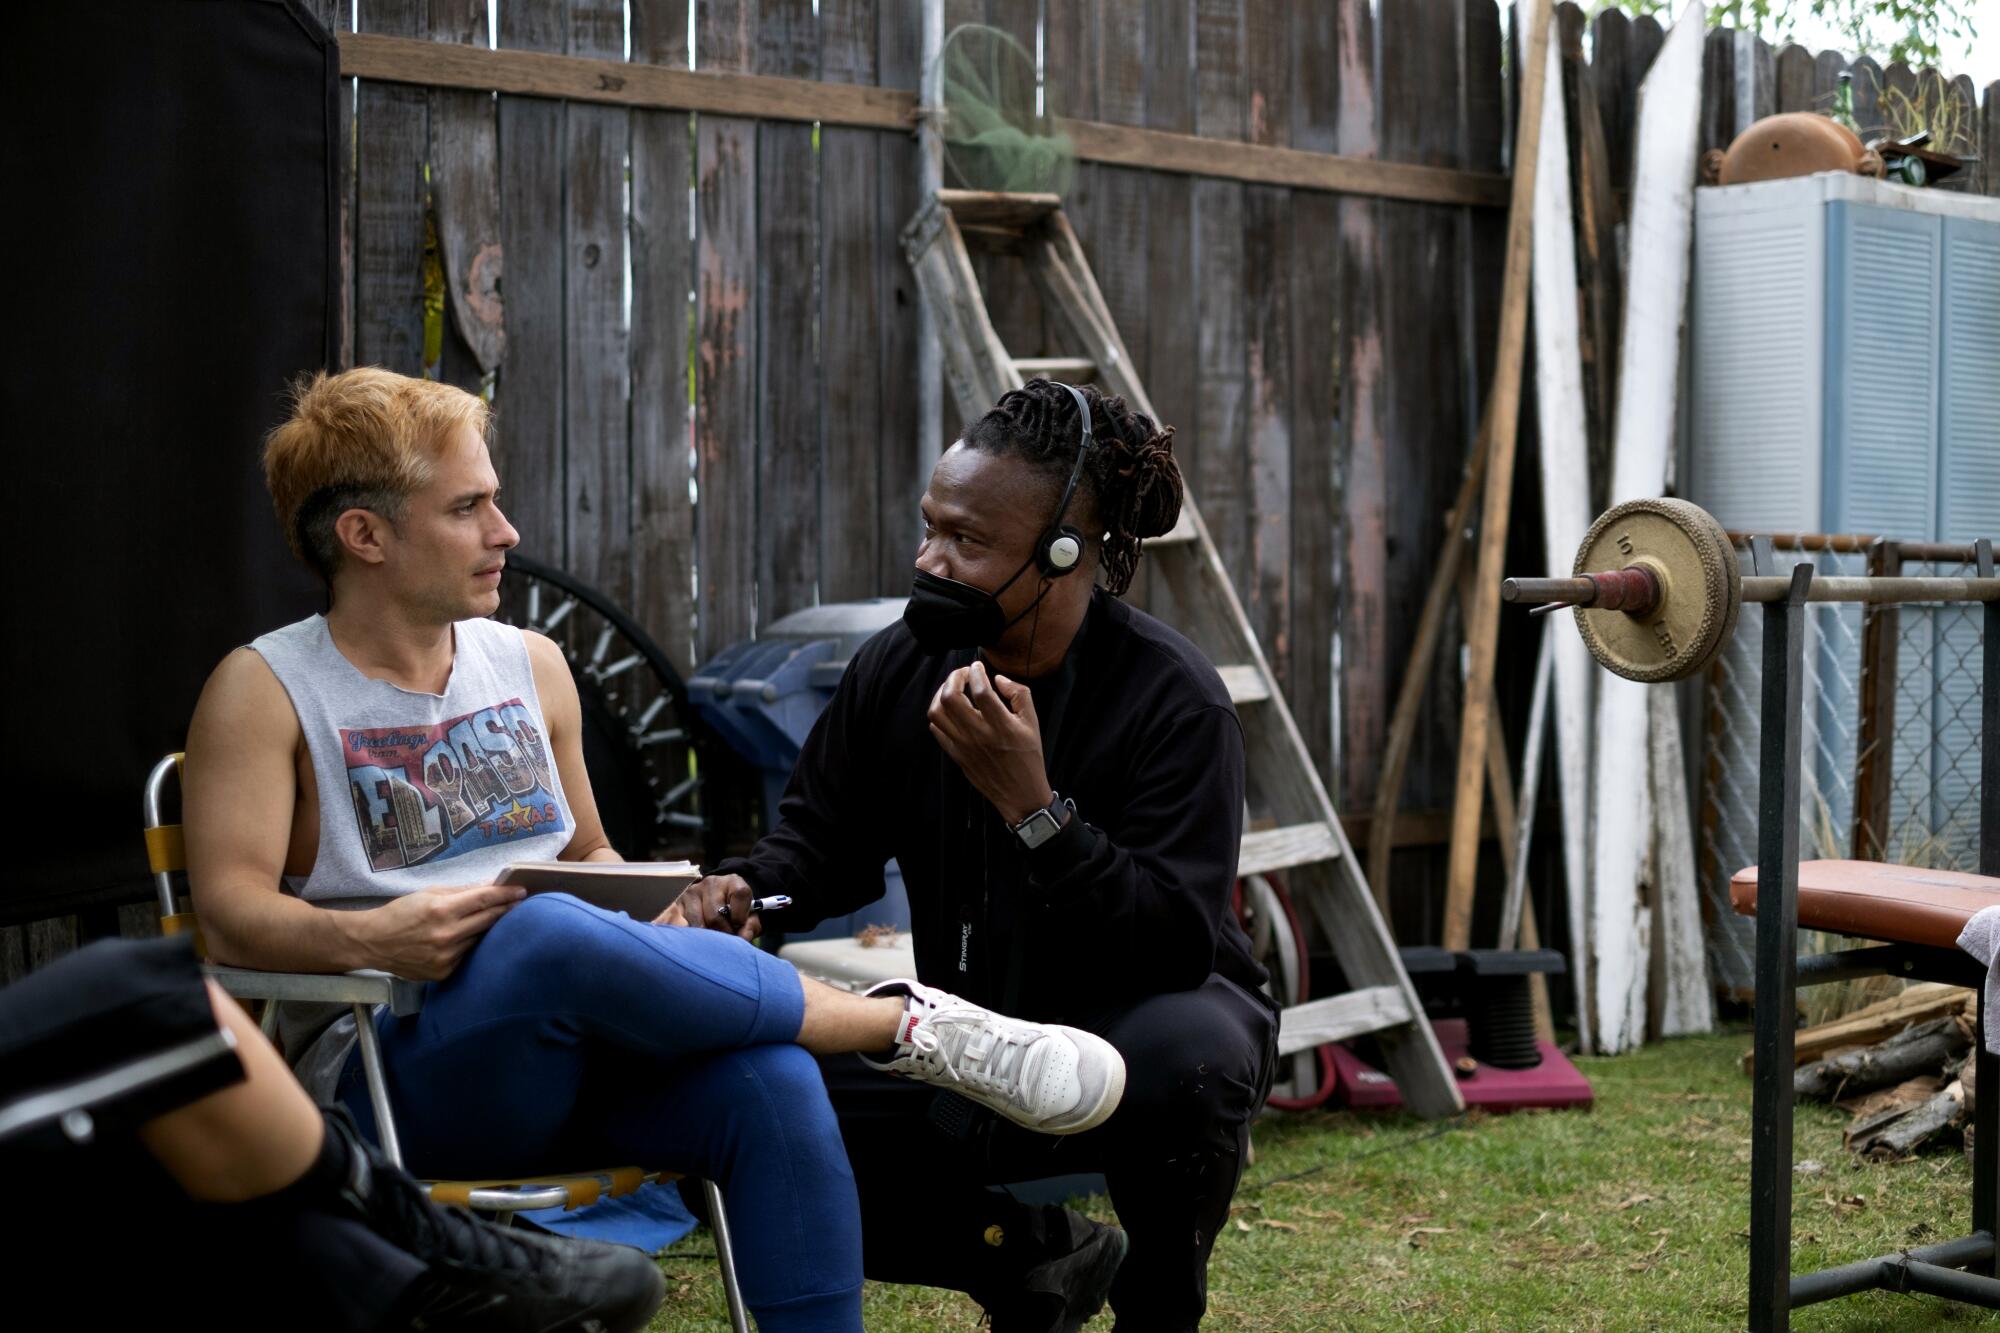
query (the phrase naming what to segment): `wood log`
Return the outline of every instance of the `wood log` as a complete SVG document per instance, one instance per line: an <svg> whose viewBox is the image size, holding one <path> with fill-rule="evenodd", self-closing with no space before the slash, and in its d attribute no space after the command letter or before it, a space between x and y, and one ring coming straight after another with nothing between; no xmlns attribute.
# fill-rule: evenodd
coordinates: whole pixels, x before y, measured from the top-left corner
<svg viewBox="0 0 2000 1333"><path fill-rule="evenodd" d="M1915 1149L1945 1129L1964 1122L1966 1111L1964 1085L1955 1081L1942 1089L1921 1106L1896 1119L1865 1139L1857 1139L1850 1145L1853 1150L1876 1160L1894 1160L1909 1156Z"/></svg>
<svg viewBox="0 0 2000 1333"><path fill-rule="evenodd" d="M1882 1089L1863 1097L1839 1103L1852 1112L1852 1118L1843 1135L1843 1145L1853 1151L1857 1140L1871 1140L1875 1132L1924 1104L1944 1086L1946 1079L1933 1075L1925 1075L1910 1079L1892 1088Z"/></svg>
<svg viewBox="0 0 2000 1333"><path fill-rule="evenodd" d="M1898 1083L1921 1074L1935 1071L1966 1045L1963 1035L1953 1018L1942 1018L1914 1027L1876 1046L1815 1062L1794 1072L1794 1092L1797 1097L1828 1100Z"/></svg>
<svg viewBox="0 0 2000 1333"><path fill-rule="evenodd" d="M1857 1010L1836 1020L1801 1030L1795 1036L1795 1065L1803 1065L1843 1047L1869 1046L1880 1042L1915 1023L1960 1012L1975 1001L1974 992L1966 988L1939 983L1918 983L1899 993ZM1740 1063L1747 1074L1753 1067L1752 1052L1746 1052Z"/></svg>

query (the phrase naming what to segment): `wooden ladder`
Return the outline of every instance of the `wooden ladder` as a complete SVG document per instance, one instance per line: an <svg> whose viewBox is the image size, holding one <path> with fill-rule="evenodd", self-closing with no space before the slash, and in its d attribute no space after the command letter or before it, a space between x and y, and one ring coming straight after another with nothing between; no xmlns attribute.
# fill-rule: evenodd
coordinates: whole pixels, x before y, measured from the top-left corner
<svg viewBox="0 0 2000 1333"><path fill-rule="evenodd" d="M1239 876L1283 872L1295 900L1309 906L1354 990L1284 1010L1278 1044L1282 1056L1326 1043L1375 1032L1407 1107L1425 1116L1443 1116L1463 1110L1463 1101L1320 778L1191 495L1174 530L1146 543L1153 609L1191 638L1216 664L1240 715L1246 740L1249 810L1238 863ZM1095 382L1158 421L1057 195L939 190L903 231L904 250L939 329L945 374L963 419L973 421L1006 392L1037 376L1075 383ZM1080 357L1013 358L995 332L971 262L972 249L1018 255Z"/></svg>

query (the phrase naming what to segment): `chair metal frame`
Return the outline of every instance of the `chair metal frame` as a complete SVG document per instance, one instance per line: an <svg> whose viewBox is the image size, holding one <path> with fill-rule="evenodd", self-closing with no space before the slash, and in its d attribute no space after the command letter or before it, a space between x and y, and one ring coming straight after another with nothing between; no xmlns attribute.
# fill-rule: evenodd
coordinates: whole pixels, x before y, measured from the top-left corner
<svg viewBox="0 0 2000 1333"><path fill-rule="evenodd" d="M383 1154L398 1167L404 1163L389 1095L372 1010L379 1004L401 1018L421 1011L425 983L376 970L359 970L342 974L284 973L205 963L204 971L235 999L266 1001L264 1028L272 1032L276 1002L295 1001L348 1004L353 1014L365 1080ZM493 1214L504 1224L517 1212L553 1207L573 1208L630 1193L646 1183L678 1180L675 1174L628 1167L584 1173L568 1173L516 1183L499 1181L424 1181L424 1187L434 1200ZM147 777L144 796L145 839L165 934L193 933L205 958L193 905L181 910L173 875L186 872L183 827L163 821L164 786L169 775L177 776L185 755L176 752L158 761ZM750 1333L749 1321L735 1267L733 1245L722 1194L714 1180L702 1180L732 1330Z"/></svg>
<svg viewBox="0 0 2000 1333"><path fill-rule="evenodd" d="M1996 1277L1996 1223L2000 1221L2000 1058L1985 1047L1989 1021L1981 968L1963 952L1892 943L1848 950L1801 960L1797 957L1802 696L1805 606L1814 568L1804 563L1793 569L1788 597L1764 605L1756 938L1756 979L1748 1326L1756 1333L1787 1329L1793 1308L1873 1289L1929 1295L2000 1310L2000 1277ZM1797 987L1886 972L1971 984L1979 994L1975 1046L1977 1096L1971 1169L1973 1231L1967 1236L1806 1274L1791 1273L1791 1211L1795 1045L1793 993ZM2000 877L2000 602L1984 603L1979 874ZM1992 546L1981 540L1976 557L1981 577L1993 576ZM1770 560L1767 541L1754 551L1762 574Z"/></svg>

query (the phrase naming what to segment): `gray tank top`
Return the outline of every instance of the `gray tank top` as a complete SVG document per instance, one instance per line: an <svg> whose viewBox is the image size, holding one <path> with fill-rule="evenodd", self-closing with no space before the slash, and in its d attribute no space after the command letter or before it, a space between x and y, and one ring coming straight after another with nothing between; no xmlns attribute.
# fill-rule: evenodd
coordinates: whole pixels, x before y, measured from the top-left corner
<svg viewBox="0 0 2000 1333"><path fill-rule="evenodd" d="M525 642L519 629L481 618L455 624L453 669L443 694L418 693L366 676L339 652L323 616L316 615L258 638L250 645L268 664L294 704L319 788L319 846L310 875L285 877L283 890L326 908L360 910L430 886L485 883L510 863L555 860L571 839L574 823L555 764ZM293 1004L280 1007L279 1035L305 1086L317 1099L329 1101L354 1037L352 1017L337 1006Z"/></svg>

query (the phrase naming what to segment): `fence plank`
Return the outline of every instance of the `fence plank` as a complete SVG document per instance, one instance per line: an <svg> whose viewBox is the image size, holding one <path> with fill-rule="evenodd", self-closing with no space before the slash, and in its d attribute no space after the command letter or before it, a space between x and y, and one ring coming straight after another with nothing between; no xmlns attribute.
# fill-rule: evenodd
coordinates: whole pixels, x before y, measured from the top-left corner
<svg viewBox="0 0 2000 1333"><path fill-rule="evenodd" d="M918 398L916 312L918 296L912 271L902 255L897 237L918 206L916 145L913 135L879 134L877 140L879 210L877 307L883 312L880 328L880 437L883 449L879 509L879 569L876 593L907 593L920 530L919 499L928 482L928 470L920 457L915 409ZM915 88L918 77L920 22L918 7L894 1L879 6L877 35L878 77L883 87Z"/></svg>
<svg viewBox="0 0 2000 1333"><path fill-rule="evenodd" d="M1880 95L1883 85L1883 76L1880 66L1870 57L1864 56L1853 61L1849 67L1853 75L1852 84L1853 114L1861 138L1866 142L1882 133L1883 126L1879 106Z"/></svg>
<svg viewBox="0 0 2000 1333"><path fill-rule="evenodd" d="M1375 199L1351 197L1338 199L1337 272L1340 285L1335 346L1342 520L1336 629L1342 666L1334 682L1340 725L1331 762L1345 807L1366 807L1377 782L1379 758L1389 713L1387 449L1382 417L1386 363L1381 315L1381 215L1384 205ZM1335 8L1338 91L1337 150L1346 155L1375 158L1379 148L1375 68L1375 22L1370 0L1339 0Z"/></svg>
<svg viewBox="0 0 2000 1333"><path fill-rule="evenodd" d="M1462 323L1470 314L1464 298L1463 248L1458 217L1442 209L1388 201L1383 205L1381 270L1384 291L1396 294L1382 309L1385 360L1384 435L1394 443L1387 456L1388 531L1398 536L1389 553L1385 596L1390 609L1419 605L1428 582L1434 543L1410 544L1405 534L1436 531L1439 518L1455 493L1464 461L1465 428ZM1382 143L1384 156L1436 166L1460 166L1463 158L1459 8L1410 0L1382 0L1380 22ZM1425 727L1413 749L1405 808L1427 808L1447 803L1455 782L1456 756L1445 726ZM1458 717L1457 672L1436 671L1432 675L1426 717ZM1392 679L1407 658L1414 630L1413 617L1392 612L1386 667ZM1397 938L1431 937L1427 921L1398 923ZM1397 886L1391 900L1410 898L1415 883ZM1419 910L1429 913L1431 895L1423 893Z"/></svg>
<svg viewBox="0 0 2000 1333"><path fill-rule="evenodd" d="M1094 167L1093 204L1089 225L1077 227L1112 319L1133 358L1138 378L1154 396L1154 410L1165 412L1158 399L1159 383L1152 373L1148 329L1153 307L1149 284L1152 238L1148 204L1151 173L1136 168L1106 165ZM1097 115L1106 122L1136 126L1147 125L1147 53L1151 24L1160 23L1144 0L1104 0L1097 19ZM1142 560L1126 597L1133 605L1148 606L1151 593L1149 568Z"/></svg>
<svg viewBox="0 0 2000 1333"><path fill-rule="evenodd" d="M503 262L507 273L503 301L504 354L497 385L496 466L506 488L506 509L520 533L523 552L559 566L566 558L562 434L565 419L563 369L563 105L535 98L502 95L497 108L500 154L500 221ZM559 51L565 46L566 16L558 5L508 5L500 7L500 45L528 50Z"/></svg>
<svg viewBox="0 0 2000 1333"><path fill-rule="evenodd" d="M1969 76L1961 74L1948 81L1947 86L1949 99L1956 104L1954 118L1961 132L1952 142L1947 151L1976 159L1979 155L1979 102L1976 90ZM1977 161L1968 167L1968 179L1953 184L1969 192L1979 192Z"/></svg>
<svg viewBox="0 0 2000 1333"><path fill-rule="evenodd" d="M1048 116L1096 122L1100 119L1101 0L1074 0L1068 4L1047 7L1043 23L1044 103ZM1095 273L1104 251L1099 188L1102 169L1097 163L1080 160L1074 164L1074 177L1064 196L1064 209ZM1047 355L1082 351L1067 342L1067 332L1058 317L1044 306L1039 342Z"/></svg>
<svg viewBox="0 0 2000 1333"><path fill-rule="evenodd" d="M1016 357L1048 355L1061 350L1046 343L1042 302L1022 262L1011 256L991 256L975 260L975 267L985 288L991 319L1003 345ZM1035 57L1040 10L1038 0L985 0L984 21L1017 40L1033 62Z"/></svg>
<svg viewBox="0 0 2000 1333"><path fill-rule="evenodd" d="M1848 69L1848 62L1844 54L1837 51L1823 51L1814 59L1811 109L1827 112L1831 111L1838 93L1841 73Z"/></svg>
<svg viewBox="0 0 2000 1333"><path fill-rule="evenodd" d="M1336 320L1340 293L1339 247L1340 200L1322 193L1301 191L1292 196L1291 211L1293 242L1289 276L1291 378L1289 507L1291 514L1290 633L1284 667L1288 702L1322 779L1330 792L1339 791L1334 728L1334 641L1338 632L1339 554L1345 530L1338 477L1339 393ZM1294 8L1289 39L1291 60L1290 139L1295 148L1325 152L1336 151L1342 98L1339 13L1332 5Z"/></svg>
<svg viewBox="0 0 2000 1333"><path fill-rule="evenodd" d="M1751 34L1739 34L1738 77L1739 85L1738 134L1758 120L1775 113L1775 56L1768 42Z"/></svg>
<svg viewBox="0 0 2000 1333"><path fill-rule="evenodd" d="M426 190L424 178L428 105L424 90L406 86L363 83L357 118L356 196L356 270L357 312L355 353L358 363L377 365L411 376L423 373L423 304L422 283ZM423 0L376 0L362 18L372 31L407 37L422 37L427 22Z"/></svg>
<svg viewBox="0 0 2000 1333"><path fill-rule="evenodd" d="M1249 185L1243 191L1247 478L1247 503L1244 516L1250 564L1238 580L1245 589L1244 609L1283 690L1291 692L1292 530L1292 344L1293 191L1277 186ZM1250 0L1244 7L1247 136L1254 142L1289 145L1292 67L1291 5L1280 0Z"/></svg>
<svg viewBox="0 0 2000 1333"><path fill-rule="evenodd" d="M1586 415L1585 429L1594 509L1608 491L1609 444L1614 410L1623 285L1616 234L1622 211L1613 185L1610 151L1599 118L1607 102L1596 82L1601 69L1583 58L1581 14L1556 13L1562 50L1565 106L1571 139L1571 175L1575 206L1574 220L1581 305L1579 331ZM1628 74L1630 65L1622 65L1618 77Z"/></svg>
<svg viewBox="0 0 2000 1333"><path fill-rule="evenodd" d="M504 343L501 296L497 130L492 95L466 90L435 88L429 91L429 149L431 212L444 282L443 345L438 377L478 393L486 375L499 367ZM487 8L480 0L429 0L429 37L436 42L483 47L488 45Z"/></svg>
<svg viewBox="0 0 2000 1333"><path fill-rule="evenodd" d="M1194 289L1193 180L1188 176L1151 172L1144 181L1147 310L1144 326L1123 331L1128 343L1142 343L1145 350L1134 353L1144 365L1148 393L1163 422L1177 428L1174 449L1184 480L1198 492L1196 293ZM1147 4L1143 43L1144 123L1152 129L1191 134L1195 127L1195 71L1192 59L1194 0ZM1166 611L1142 567L1134 602L1156 612Z"/></svg>
<svg viewBox="0 0 2000 1333"><path fill-rule="evenodd" d="M757 121L705 115L697 120L696 444L698 477L697 546L700 581L696 634L698 662L754 631L757 564L757 363L759 309L755 285L759 265L757 219L758 148ZM753 60L754 0L697 0L697 68L745 70Z"/></svg>
<svg viewBox="0 0 2000 1333"><path fill-rule="evenodd" d="M1713 150L1726 150L1739 130L1736 114L1736 51L1734 30L1718 28L1706 34L1703 55L1702 105L1698 154Z"/></svg>
<svg viewBox="0 0 2000 1333"><path fill-rule="evenodd" d="M759 413L757 463L757 616L759 626L815 602L821 570L820 485L821 392L813 273L819 256L819 204L812 126L765 121L757 127L757 405ZM816 79L819 66L818 34L811 0L760 0L754 59L756 73Z"/></svg>
<svg viewBox="0 0 2000 1333"><path fill-rule="evenodd" d="M878 365L885 308L876 300L877 265L901 267L905 264L894 242L901 220L879 222L878 132L822 126L820 144L820 230L817 242L821 275L820 348L824 393L820 422L820 597L831 602L873 596L886 578L878 548L884 448L879 438L884 381ZM877 80L877 0L822 0L819 15L819 62L822 79L869 84Z"/></svg>
<svg viewBox="0 0 2000 1333"><path fill-rule="evenodd" d="M1498 175L1505 170L1505 159L1514 135L1503 69L1520 69L1518 51L1503 59L1499 12L1493 0L1468 0L1464 7L1462 41L1466 136L1463 159L1470 168ZM1504 269L1507 214L1492 210L1461 209L1456 211L1466 238L1471 307L1462 323L1467 350L1468 377L1466 426L1474 423L1491 379L1491 366L1496 353L1501 283ZM1464 448L1469 450L1472 435L1468 432ZM1533 394L1523 397L1532 406Z"/></svg>
<svg viewBox="0 0 2000 1333"><path fill-rule="evenodd" d="M1817 73L1815 57L1808 49L1795 44L1788 44L1775 57L1776 108L1780 113L1816 110L1814 85Z"/></svg>
<svg viewBox="0 0 2000 1333"><path fill-rule="evenodd" d="M1106 165L1095 168L1094 203L1089 227L1077 226L1112 318L1135 359L1139 379L1153 392L1158 387L1150 373L1149 346L1144 337L1150 312L1148 281L1149 256L1148 173L1137 169ZM1112 123L1140 126L1146 125L1146 38L1150 7L1141 0L1105 0L1100 13L1097 45L1100 76L1097 92L1097 116Z"/></svg>
<svg viewBox="0 0 2000 1333"><path fill-rule="evenodd" d="M1911 69L1905 62L1897 61L1887 66L1883 74L1883 86L1885 90L1892 90L1897 93L1904 99L1914 99L1918 80L1917 72ZM1884 107L1883 112L1886 122L1888 109Z"/></svg>
<svg viewBox="0 0 2000 1333"><path fill-rule="evenodd" d="M1195 251L1198 395L1195 412L1194 488L1219 555L1241 599L1249 601L1248 481L1246 440L1244 251L1244 186L1234 182L1198 179L1193 186L1192 211ZM1196 133L1213 137L1242 137L1246 109L1242 11L1240 0L1197 0L1195 11Z"/></svg>
<svg viewBox="0 0 2000 1333"><path fill-rule="evenodd" d="M629 148L630 113L622 108L573 102L565 106L564 275L564 471L567 502L566 567L623 606L630 602L630 463L626 399L629 351L623 314L625 253L625 161ZM624 7L620 0L571 0L566 46L571 55L601 58L622 56L624 45Z"/></svg>
<svg viewBox="0 0 2000 1333"><path fill-rule="evenodd" d="M1567 0L1555 8L1551 18L1562 34L1565 51L1574 43L1581 61L1581 34L1586 25L1591 31L1591 54L1587 65L1589 81L1596 98L1596 119L1601 127L1610 179L1615 191L1629 191L1631 163L1631 132L1635 117L1636 92L1640 76L1633 69L1633 23L1618 8L1602 8L1593 19ZM1576 106L1566 106L1566 111L1577 111Z"/></svg>
<svg viewBox="0 0 2000 1333"><path fill-rule="evenodd" d="M1989 195L2000 196L2000 79L1986 85L1981 121L1982 191Z"/></svg>
<svg viewBox="0 0 2000 1333"><path fill-rule="evenodd" d="M630 338L631 525L632 611L685 676L694 668L695 519L690 487L693 474L690 433L688 329L693 253L688 185L692 161L691 124L687 113L644 109L631 112L631 230L632 300ZM687 0L636 0L631 10L633 60L678 68L687 67Z"/></svg>

